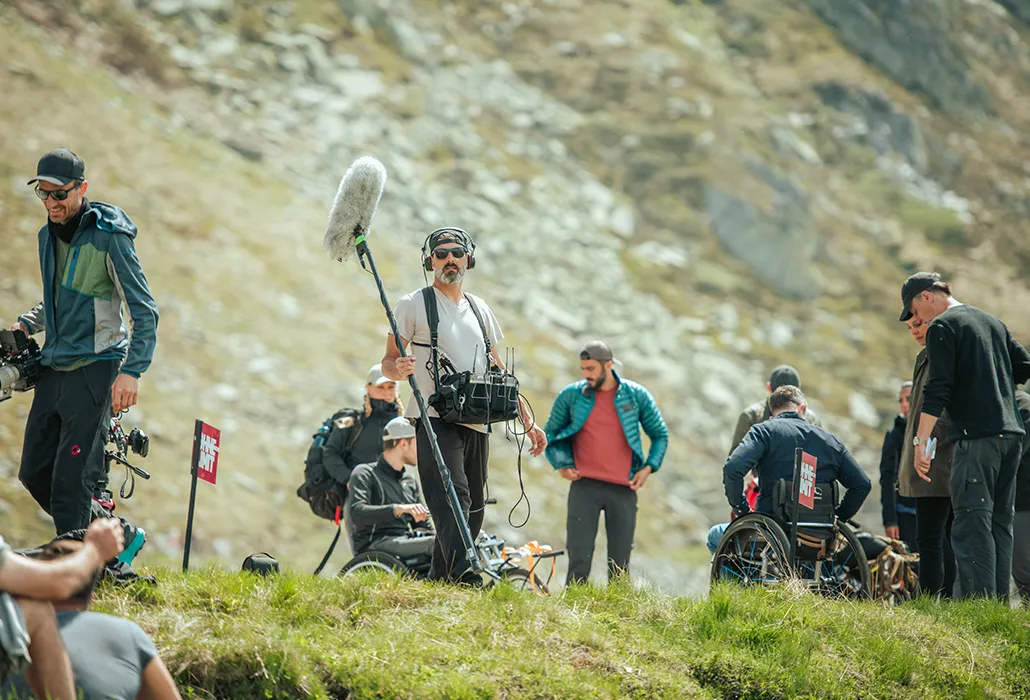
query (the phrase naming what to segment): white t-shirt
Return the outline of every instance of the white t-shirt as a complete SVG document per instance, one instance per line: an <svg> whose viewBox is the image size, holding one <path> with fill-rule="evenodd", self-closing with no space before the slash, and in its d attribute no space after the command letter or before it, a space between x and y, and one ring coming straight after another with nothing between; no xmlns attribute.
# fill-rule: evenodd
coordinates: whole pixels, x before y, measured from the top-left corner
<svg viewBox="0 0 1030 700"><path fill-rule="evenodd" d="M486 371L487 359L482 330L468 301L463 295L459 306L434 287L439 318L438 333L438 349L441 357L447 357L458 371ZM400 336L412 345L407 349L416 359L416 380L426 402L435 391L435 383L430 363L430 331L421 289L403 297L397 302L394 312ZM483 300L468 293L483 321L491 346L496 346L504 336L493 313ZM413 395L407 406L404 416L415 418L421 414ZM485 433L488 427L484 425L467 425L466 427ZM430 416L438 418L438 413L430 407Z"/></svg>

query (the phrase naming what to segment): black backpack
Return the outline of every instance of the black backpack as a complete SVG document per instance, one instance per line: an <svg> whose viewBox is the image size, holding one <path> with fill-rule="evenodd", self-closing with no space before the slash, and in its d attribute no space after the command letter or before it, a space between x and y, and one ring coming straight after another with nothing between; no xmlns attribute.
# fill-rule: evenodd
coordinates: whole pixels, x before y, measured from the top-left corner
<svg viewBox="0 0 1030 700"><path fill-rule="evenodd" d="M342 512L347 494L347 485L336 481L327 471L324 466L322 449L327 443L332 432L337 429L355 428L350 440L351 445L358 436L364 415L362 410L345 408L326 419L315 433L305 461L305 481L297 490L297 495L308 504L315 515L334 522Z"/></svg>

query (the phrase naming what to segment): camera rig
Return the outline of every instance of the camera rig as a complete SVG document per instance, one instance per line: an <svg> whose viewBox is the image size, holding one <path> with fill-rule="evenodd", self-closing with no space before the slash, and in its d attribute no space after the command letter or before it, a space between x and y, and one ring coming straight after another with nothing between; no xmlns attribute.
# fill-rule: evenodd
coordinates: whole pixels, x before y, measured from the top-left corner
<svg viewBox="0 0 1030 700"><path fill-rule="evenodd" d="M32 389L42 374L41 351L37 343L19 330L0 330L0 401L10 399L13 391L27 391Z"/></svg>
<svg viewBox="0 0 1030 700"><path fill-rule="evenodd" d="M140 428L133 428L127 435L120 424L119 416L112 416L106 435L106 443L113 445L113 449L105 449L105 469L104 474L96 485L94 497L98 504L112 512L115 507L113 493L108 489L110 469L113 462L126 467L126 476L119 490L120 498L129 499L134 494L136 476L146 480L152 478L148 472L128 462L130 452L146 459L149 452L149 437Z"/></svg>

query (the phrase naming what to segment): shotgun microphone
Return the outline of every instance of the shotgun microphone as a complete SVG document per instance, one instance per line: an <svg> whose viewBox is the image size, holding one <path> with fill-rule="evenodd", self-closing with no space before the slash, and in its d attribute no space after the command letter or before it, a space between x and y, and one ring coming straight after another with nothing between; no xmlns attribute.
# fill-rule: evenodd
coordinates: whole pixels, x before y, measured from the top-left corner
<svg viewBox="0 0 1030 700"><path fill-rule="evenodd" d="M380 161L370 156L363 156L355 161L346 172L341 181L332 206L322 248L331 258L341 262L348 260L369 233L370 225L382 195L387 177L386 169Z"/></svg>

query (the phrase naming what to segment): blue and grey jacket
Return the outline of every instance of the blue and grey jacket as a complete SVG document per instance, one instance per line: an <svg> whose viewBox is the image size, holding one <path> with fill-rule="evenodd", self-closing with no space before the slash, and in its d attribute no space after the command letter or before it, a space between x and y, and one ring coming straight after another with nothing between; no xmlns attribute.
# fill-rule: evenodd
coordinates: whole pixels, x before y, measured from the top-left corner
<svg viewBox="0 0 1030 700"><path fill-rule="evenodd" d="M668 444L668 429L654 398L647 389L637 383L619 378L616 373L618 385L614 399L615 406L627 441L633 452L633 461L629 476L630 480L643 466L650 466L654 473L660 469ZM594 392L584 379L567 386L557 397L545 428L548 444L544 453L554 469L575 467L572 444L574 435L582 429L594 405ZM640 430L641 426L651 441L650 450L645 460Z"/></svg>
<svg viewBox="0 0 1030 700"><path fill-rule="evenodd" d="M46 330L46 339L41 353L44 366L61 366L84 360L123 360L120 372L137 378L148 369L155 349L158 311L134 248L137 228L121 208L101 202L89 202L71 242L64 269L56 270L54 242L46 224L37 234L43 286L43 301L19 318L33 334ZM123 300L128 308L131 326L131 338L121 310Z"/></svg>

